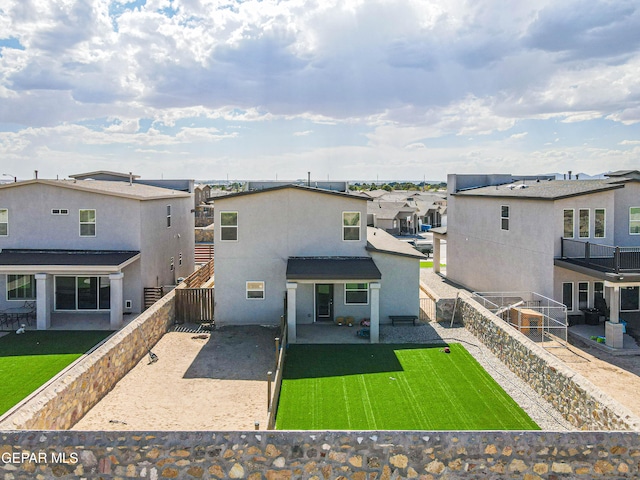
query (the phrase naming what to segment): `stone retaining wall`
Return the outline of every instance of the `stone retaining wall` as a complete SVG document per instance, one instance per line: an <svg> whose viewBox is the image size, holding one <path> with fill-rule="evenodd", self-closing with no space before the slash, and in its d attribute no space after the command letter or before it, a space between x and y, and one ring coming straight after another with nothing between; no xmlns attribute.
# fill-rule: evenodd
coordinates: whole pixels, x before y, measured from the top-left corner
<svg viewBox="0 0 640 480"><path fill-rule="evenodd" d="M113 335L89 355L82 358L43 389L33 395L3 416L0 422L0 430L37 429L57 430L70 428L90 409L110 391L120 379L130 371L132 367L144 357L174 322L174 304L175 292L172 291L135 319Z"/></svg>
<svg viewBox="0 0 640 480"><path fill-rule="evenodd" d="M428 480L465 477L486 479L513 478L530 480L568 478L637 478L640 474L640 438L636 432L576 432L560 433L538 432L184 432L35 432L7 432L0 434L0 476L14 480L40 478L73 478L216 479L283 480L294 479L387 480L405 478Z"/></svg>
<svg viewBox="0 0 640 480"><path fill-rule="evenodd" d="M460 321L510 369L526 382L570 422L581 430L631 430L640 431L640 419L624 406L604 394L588 380L568 367L544 349L473 300L469 294L461 291L456 312L456 320Z"/></svg>

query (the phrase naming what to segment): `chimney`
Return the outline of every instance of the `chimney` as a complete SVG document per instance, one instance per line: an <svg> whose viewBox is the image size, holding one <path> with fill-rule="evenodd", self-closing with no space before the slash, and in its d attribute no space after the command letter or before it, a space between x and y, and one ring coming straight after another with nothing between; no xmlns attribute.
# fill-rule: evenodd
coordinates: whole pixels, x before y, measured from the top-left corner
<svg viewBox="0 0 640 480"><path fill-rule="evenodd" d="M38 179L38 170L34 170L34 178L37 179Z"/></svg>
<svg viewBox="0 0 640 480"><path fill-rule="evenodd" d="M133 181L133 177L132 172L129 172L129 184L132 185Z"/></svg>
<svg viewBox="0 0 640 480"><path fill-rule="evenodd" d="M578 180L579 178L579 174L576 174L575 179Z"/></svg>
<svg viewBox="0 0 640 480"><path fill-rule="evenodd" d="M571 180L572 175L572 171L568 171L568 180Z"/></svg>
<svg viewBox="0 0 640 480"><path fill-rule="evenodd" d="M310 172L308 172L308 181L307 186L310 187Z"/></svg>

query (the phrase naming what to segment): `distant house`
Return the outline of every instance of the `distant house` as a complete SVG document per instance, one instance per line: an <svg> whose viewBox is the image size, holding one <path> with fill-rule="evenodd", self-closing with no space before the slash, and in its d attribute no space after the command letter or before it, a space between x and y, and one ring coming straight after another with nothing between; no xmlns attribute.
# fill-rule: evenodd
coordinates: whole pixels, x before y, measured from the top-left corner
<svg viewBox="0 0 640 480"><path fill-rule="evenodd" d="M597 297L604 297L610 308L611 322L607 323L606 337L608 345L619 347L622 341L619 319L640 321L640 173L636 171L611 172L606 179L590 180L559 180L537 177L517 177L510 175L448 175L448 223L445 235L436 234L447 241L447 277L476 291L534 291L565 304L570 314L596 306Z"/></svg>
<svg viewBox="0 0 640 480"><path fill-rule="evenodd" d="M0 311L16 310L28 303L36 303L37 329L46 329L57 316L76 315L80 324L87 315L108 313L111 328L120 328L124 313L137 313L143 309L143 288L175 284L178 277L187 277L194 269L194 234L192 194L180 191L117 180L44 180L40 179L0 185L0 288L7 293L0 298Z"/></svg>
<svg viewBox="0 0 640 480"><path fill-rule="evenodd" d="M352 316L357 321L366 318L371 320L371 342L378 342L378 324L390 322L389 315L419 315L419 259L424 257L414 249L379 229L367 228L366 221L368 199L343 193L295 185L283 185L271 188L228 195L215 199L216 207L216 295L215 317L217 325L266 324L276 325L286 310L290 342L296 343L296 325L333 321L338 317Z"/></svg>

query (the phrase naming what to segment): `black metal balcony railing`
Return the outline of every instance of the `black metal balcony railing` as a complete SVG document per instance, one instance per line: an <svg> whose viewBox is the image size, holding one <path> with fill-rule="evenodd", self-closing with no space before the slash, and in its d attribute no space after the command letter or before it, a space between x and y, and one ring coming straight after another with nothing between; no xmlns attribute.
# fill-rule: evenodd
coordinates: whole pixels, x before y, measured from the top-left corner
<svg viewBox="0 0 640 480"><path fill-rule="evenodd" d="M640 247L624 247L604 245L593 243L561 238L561 259L601 271L618 273L627 272L640 272Z"/></svg>

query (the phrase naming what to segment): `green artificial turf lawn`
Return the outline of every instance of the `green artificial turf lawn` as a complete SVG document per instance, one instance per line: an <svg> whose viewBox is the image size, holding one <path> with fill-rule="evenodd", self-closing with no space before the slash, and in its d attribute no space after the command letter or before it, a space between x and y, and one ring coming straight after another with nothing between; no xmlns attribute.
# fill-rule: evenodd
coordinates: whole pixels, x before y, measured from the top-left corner
<svg viewBox="0 0 640 480"><path fill-rule="evenodd" d="M13 332L0 338L0 416L49 380L58 373L105 338L114 332L107 331L28 331L24 334L18 336Z"/></svg>
<svg viewBox="0 0 640 480"><path fill-rule="evenodd" d="M459 343L450 345L451 354L443 353L444 346L408 345L291 345L287 353L275 428L282 430L538 430L539 428Z"/></svg>

